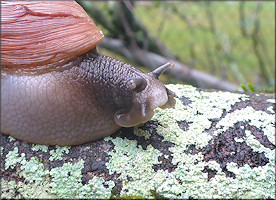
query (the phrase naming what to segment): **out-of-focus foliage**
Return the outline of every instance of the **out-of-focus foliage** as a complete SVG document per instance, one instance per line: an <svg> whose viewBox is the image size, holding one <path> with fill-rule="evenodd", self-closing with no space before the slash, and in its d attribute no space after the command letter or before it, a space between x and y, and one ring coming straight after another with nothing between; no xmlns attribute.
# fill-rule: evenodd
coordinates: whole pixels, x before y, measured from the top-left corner
<svg viewBox="0 0 276 200"><path fill-rule="evenodd" d="M258 90L274 90L275 86L274 76L275 72L275 2L263 1L265 2L222 2L210 1L202 2L164 1L156 2L136 1L134 9L135 14L151 35L160 40L172 53L178 60L193 68L206 72L239 85L243 83L249 82ZM107 19L112 21L110 13L110 8L116 6L116 2L113 1L109 2L93 2L93 4L102 10ZM108 31L103 28L104 35L109 35Z"/></svg>
<svg viewBox="0 0 276 200"><path fill-rule="evenodd" d="M251 83L247 83L247 86L246 86L243 84L241 84L241 88L246 92L256 92L255 88L254 87Z"/></svg>

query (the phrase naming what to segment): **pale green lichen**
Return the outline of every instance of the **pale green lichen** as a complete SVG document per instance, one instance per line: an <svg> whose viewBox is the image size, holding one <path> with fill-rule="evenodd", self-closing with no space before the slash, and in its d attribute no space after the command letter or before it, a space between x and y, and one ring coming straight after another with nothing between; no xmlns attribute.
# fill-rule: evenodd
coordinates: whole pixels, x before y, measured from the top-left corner
<svg viewBox="0 0 276 200"><path fill-rule="evenodd" d="M273 114L275 113L273 109L273 106L271 106L266 109Z"/></svg>
<svg viewBox="0 0 276 200"><path fill-rule="evenodd" d="M239 190L237 191L239 192L238 196L241 197L249 199L253 198L266 198L270 197L271 198L275 197L275 172L274 174L275 165L271 163L268 164L264 166L261 166L253 168L246 164L245 166L241 167L237 167L237 163L230 163L227 167L228 170L231 171L236 174L236 181L235 181L237 185Z"/></svg>
<svg viewBox="0 0 276 200"><path fill-rule="evenodd" d="M80 161L73 164L69 163L65 163L62 167L55 168L51 170L50 174L53 178L51 185L53 188L52 192L55 194L64 198L72 198L79 197L80 193L80 189L82 185L81 180L81 170L83 167L84 162L85 161L81 160Z"/></svg>
<svg viewBox="0 0 276 200"><path fill-rule="evenodd" d="M273 156L275 156L275 152L262 146L255 138L251 138L251 134L242 139L234 138L237 140L244 141L251 145L255 146L251 141L257 142L259 151L265 152L265 154L271 161L264 167L251 169L248 165L238 168L231 167L231 171L237 169L242 170L234 173L246 173L246 175L238 174L236 178L228 177L221 169L219 164L214 161L204 162L204 156L200 153L194 155L185 153L187 146L193 144L198 148L206 146L210 139L226 130L242 118L236 120L234 116L239 111L235 111L226 115L217 125L218 131L211 136L205 130L209 129L211 125L210 119L218 119L222 116L223 110L230 111L232 105L243 100L249 100L248 95L223 92L200 92L191 86L169 85L169 89L173 90L179 97L184 96L192 102L187 105L183 105L177 98L176 103L176 109L156 110L153 120L157 121L162 125L157 128L157 132L164 137L164 141L168 141L175 144L168 149L172 152L172 163L177 166L175 170L170 173L166 170L160 170L154 171L153 166L159 163L158 157L161 153L150 145L144 150L135 141L117 138L113 139L109 137L105 139L114 143L114 150L109 152L110 160L106 165L111 174L116 173L120 174L119 179L123 181L123 185L122 194L131 195L141 195L147 198L152 198L151 194L149 190L155 189L157 193L169 198L235 198L274 197L275 193L274 189L275 185L273 178L268 179L275 167ZM272 130L274 120L274 116L261 111L257 113L254 109L247 107L240 110L241 113L246 112L244 118L251 119L251 125L261 128L268 137L271 142L275 137ZM213 178L208 179L208 174L203 172L205 167L218 171ZM181 130L176 121L185 121L189 124L188 131ZM259 178L252 179L256 174Z"/></svg>
<svg viewBox="0 0 276 200"><path fill-rule="evenodd" d="M105 181L103 178L94 176L92 180L89 180L88 184L89 188L89 198L94 199L98 198L105 199L109 198L111 194L112 189L115 185L113 181ZM87 194L86 192L85 196Z"/></svg>
<svg viewBox="0 0 276 200"><path fill-rule="evenodd" d="M44 169L45 168L43 164L41 163L37 157L33 157L29 160L31 161L26 161L26 159L23 159L21 163L20 162L21 165L20 169L23 171L19 174L23 177L28 181L33 182L33 181L37 183L40 182L45 181L45 177L49 174L49 171Z"/></svg>
<svg viewBox="0 0 276 200"><path fill-rule="evenodd" d="M170 141L185 148L189 144L195 144L199 148L206 146L208 141L213 137L206 132L205 133L205 129L209 129L212 123L209 119L221 118L223 111L223 109L228 112L231 108L231 106L240 101L241 98L248 98L247 95L230 93L231 92L209 92L197 91L196 88L190 86L174 85L168 85L169 89L175 91L177 96L184 96L189 99L191 103L185 106L179 99L176 99L176 105L177 109L166 109L168 110L157 109L153 118L163 125L158 127L158 132L163 136L165 141ZM181 130L176 122L177 121L185 121L189 124L189 129L186 131Z"/></svg>
<svg viewBox="0 0 276 200"><path fill-rule="evenodd" d="M20 198L54 198L52 197L59 198L108 198L111 194L112 189L115 185L113 181L106 181L102 178L98 177L95 177L86 184L82 184L82 175L81 171L85 162L81 160L73 164L69 163L65 163L63 166L54 168L50 171L46 170L44 166L37 157L32 157L28 162L26 159L24 154L19 155L17 146L11 151L6 155L5 169L9 168L13 169L19 164L21 168L17 168L19 176L25 179L29 183L18 182L15 186L14 181L4 181L4 187L6 190L1 194L7 198L15 198L15 190L18 190L22 196L17 197ZM63 147L61 151L62 153L65 149Z"/></svg>
<svg viewBox="0 0 276 200"><path fill-rule="evenodd" d="M10 198L8 199L14 198L16 194L15 193L15 189L17 186L16 182L14 181L6 181L2 179L1 180L1 199L4 198Z"/></svg>
<svg viewBox="0 0 276 200"><path fill-rule="evenodd" d="M51 157L48 159L51 161L56 160L60 160L64 159L62 157L64 153L67 154L68 154L71 147L69 146L62 146L64 147L56 145L56 149L55 150L51 150L50 153Z"/></svg>
<svg viewBox="0 0 276 200"><path fill-rule="evenodd" d="M17 169L17 174L21 177L28 181L28 184L19 181L16 185L14 181L9 182L1 179L2 193L2 197L9 198L52 198L56 196L50 194L50 189L47 182L49 173L48 171L44 169L44 164L40 163L38 157L32 157L29 162L26 160L24 152L19 155L18 151L18 147L16 147L6 155L5 166L6 171L9 168L14 169L18 164L21 167Z"/></svg>
<svg viewBox="0 0 276 200"><path fill-rule="evenodd" d="M110 161L106 165L109 170L109 173L112 174L116 172L120 174L119 179L124 181L123 187L120 195L131 194L140 195L144 197L149 197L148 191L155 188L154 187L158 182L158 176L156 176L152 167L155 164L159 164L158 157L162 155L160 151L154 148L150 145L148 145L147 150L143 150L140 144L137 148L137 142L126 139L117 138L113 139L110 137L105 138L106 141L112 140L115 145L115 149L108 153L111 157ZM144 190L145 187L149 190Z"/></svg>
<svg viewBox="0 0 276 200"><path fill-rule="evenodd" d="M248 121L249 125L256 126L256 127L261 129L268 138L270 142L274 144L275 146L275 116L271 114L269 114L263 111L257 111L255 110L251 107L246 107L246 108L239 110L237 110L233 112L226 115L223 119L218 122L216 126L217 130L213 134L218 134L223 132L227 130L230 127L234 126L235 123L240 122L244 122Z"/></svg>
<svg viewBox="0 0 276 200"><path fill-rule="evenodd" d="M52 150L49 152L51 156L50 156L49 160L51 161L58 160L62 160L63 158L61 157L65 154L63 153L68 154L71 147L69 146L62 146L56 145L56 149ZM32 150L34 151L38 151L41 150L42 152L46 152L48 151L48 147L50 146L47 145L43 145L33 144Z"/></svg>
<svg viewBox="0 0 276 200"><path fill-rule="evenodd" d="M14 169L16 165L22 161L22 160L26 158L20 156L18 152L18 147L15 147L14 150L8 152L7 156L6 154L5 166L5 170L7 170L9 168Z"/></svg>
<svg viewBox="0 0 276 200"><path fill-rule="evenodd" d="M245 141L245 139L243 138L238 138L236 137L233 139L237 142L241 143Z"/></svg>
<svg viewBox="0 0 276 200"><path fill-rule="evenodd" d="M10 143L11 142L16 141L16 139L10 136L8 138Z"/></svg>
<svg viewBox="0 0 276 200"><path fill-rule="evenodd" d="M104 140L113 142L115 148L109 152L109 161L105 164L111 175L115 173L119 175L118 179L123 182L121 196L135 195L147 198L152 198L151 189L167 198L241 198L266 198L275 196L275 179L274 175L275 161L275 152L262 146L250 132L246 130L246 137L234 139L238 142L245 142L257 152L264 152L269 161L267 165L251 169L248 165L239 168L235 163L227 164L228 170L234 172L237 178L227 177L222 171L219 164L214 161L205 162L202 153L193 154L185 153L188 145L194 144L198 148L204 147L214 135L222 133L237 122L250 119L249 123L261 129L271 142L274 142L275 134L275 129L274 115L270 115L262 111L257 112L249 107L241 109L245 116L241 115L238 110L228 114L218 122L218 131L211 136L205 131L211 127L210 119L221 118L224 108L227 113L236 102L248 99L247 95L222 92L200 92L190 86L171 85L167 87L176 92L179 97L184 96L190 99L191 103L185 106L177 98L176 109L156 110L153 120L161 124L157 129L157 133L164 137L164 140L174 144L169 149L175 169L170 173L166 170L159 169L158 165L163 163L158 159L163 153L149 145L144 149L134 140L108 137ZM24 197L35 198L109 198L114 185L114 181L106 181L102 178L95 176L86 184L82 184L82 170L84 166L84 160L78 160L71 163L66 163L49 171L44 169L44 166L38 158L34 157L27 161L24 154L19 155L17 146L6 155L5 169L13 169L19 164L19 175L32 183L25 185L20 182L15 186L15 182L4 182L4 187L8 188L4 193L6 198L12 198L15 193L14 188L18 186L22 187L20 191ZM50 152L52 160L61 160L64 153L69 153L69 147L58 147ZM134 134L148 139L151 133L135 127ZM203 172L205 167L218 171L213 178L208 179L208 174ZM176 121L185 121L190 125L186 131L180 129ZM48 152L48 148L41 146L33 146L32 150ZM238 121L234 117L239 117ZM163 156L168 159L168 155Z"/></svg>
<svg viewBox="0 0 276 200"><path fill-rule="evenodd" d="M98 177L92 177L94 178L87 183L89 184L83 185L81 181L82 175L81 171L85 161L81 160L73 164L69 163L65 163L62 167L52 169L50 174L53 178L51 184L53 193L63 198L107 198L111 195L111 191L114 186L113 181L109 181L105 182L102 178Z"/></svg>
<svg viewBox="0 0 276 200"><path fill-rule="evenodd" d="M19 173L22 178L23 176L26 180L31 182L34 181L38 182L44 180L44 176L48 175L49 172L44 170L44 165L41 163L39 161L37 157L32 157L29 162L26 160L25 155L24 153L20 155L18 153L18 147L15 147L14 150L8 152L5 162L5 167L6 171L8 168L14 169L17 164L19 164L22 166L20 167L21 171Z"/></svg>
<svg viewBox="0 0 276 200"><path fill-rule="evenodd" d="M149 139L151 135L149 132L150 131L139 129L141 128L135 127L134 126L134 131L133 129L134 134L140 137L144 137L145 139Z"/></svg>
<svg viewBox="0 0 276 200"><path fill-rule="evenodd" d="M269 103L274 103L275 105L276 101L275 99L268 99L265 101L271 102Z"/></svg>
<svg viewBox="0 0 276 200"><path fill-rule="evenodd" d="M173 164L177 163L182 162L182 152L186 149L187 145L195 144L197 148L202 148L207 145L212 136L208 134L205 130L210 128L212 123L209 119L221 118L223 110L228 111L231 109L231 106L240 101L241 98L248 98L248 95L229 93L231 92L209 92L197 91L196 88L190 86L168 85L169 89L175 91L178 97L184 96L189 99L191 103L185 106L179 99L176 99L176 105L177 109L171 109L165 110L157 109L153 119L157 120L161 125L157 129L158 133L163 136L165 141L173 142L176 145L168 149L173 153ZM190 124L187 132L180 129L176 121L185 121Z"/></svg>
<svg viewBox="0 0 276 200"><path fill-rule="evenodd" d="M48 146L47 145L43 145L33 144L32 147L33 145L32 149L33 151L37 151L41 150L43 152L47 152L48 150Z"/></svg>
<svg viewBox="0 0 276 200"><path fill-rule="evenodd" d="M50 193L51 188L50 188L49 184L44 184L30 183L26 184L22 182L9 181L1 180L1 198L12 199L31 199L29 198L36 199L55 199L59 198L59 197Z"/></svg>

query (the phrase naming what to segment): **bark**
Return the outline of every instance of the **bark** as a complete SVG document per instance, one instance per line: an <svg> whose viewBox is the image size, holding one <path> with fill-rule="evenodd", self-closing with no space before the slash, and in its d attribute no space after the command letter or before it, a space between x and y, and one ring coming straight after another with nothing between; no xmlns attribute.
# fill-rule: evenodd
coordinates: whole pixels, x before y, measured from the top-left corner
<svg viewBox="0 0 276 200"><path fill-rule="evenodd" d="M176 109L156 110L153 119L139 126L121 129L109 137L81 145L69 147L38 145L33 145L2 135L1 142L1 193L3 198L117 198L169 198L173 199L196 198L243 198L247 199L258 198L275 198L275 98L262 94L247 94L224 92L212 90L201 90L190 86L178 85L168 85L177 95Z"/></svg>

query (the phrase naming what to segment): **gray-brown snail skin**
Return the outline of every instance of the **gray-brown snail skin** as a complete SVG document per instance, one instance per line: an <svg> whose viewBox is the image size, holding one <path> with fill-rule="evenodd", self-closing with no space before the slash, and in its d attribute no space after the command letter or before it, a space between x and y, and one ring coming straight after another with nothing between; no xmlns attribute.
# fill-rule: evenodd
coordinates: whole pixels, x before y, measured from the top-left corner
<svg viewBox="0 0 276 200"><path fill-rule="evenodd" d="M98 53L95 46L103 39L103 35L97 28L94 23L85 12L77 3L72 1L10 2L2 2L1 25L1 63L2 67L1 76L1 132L21 140L31 143L54 145L75 145L92 141L110 135L122 127L130 127L147 121L153 117L155 107L173 108L175 104L175 94L164 86L158 79L159 75L173 65L168 63L147 74L130 65Z"/></svg>

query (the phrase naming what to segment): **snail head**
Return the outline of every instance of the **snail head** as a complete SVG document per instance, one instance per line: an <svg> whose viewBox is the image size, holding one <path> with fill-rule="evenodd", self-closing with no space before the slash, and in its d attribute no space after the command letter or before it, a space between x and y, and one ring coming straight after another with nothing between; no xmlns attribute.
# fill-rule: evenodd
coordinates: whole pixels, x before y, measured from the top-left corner
<svg viewBox="0 0 276 200"><path fill-rule="evenodd" d="M123 127L129 127L137 125L145 122L149 120L153 117L155 108L159 107L163 109L168 108L174 108L176 102L174 98L176 96L174 92L165 87L158 79L158 78L166 69L175 67L170 63L166 63L148 74L144 74L141 78L132 79L129 84L130 88L134 91L132 99L132 104L131 108L125 109L121 109L116 112L114 117L117 124Z"/></svg>

